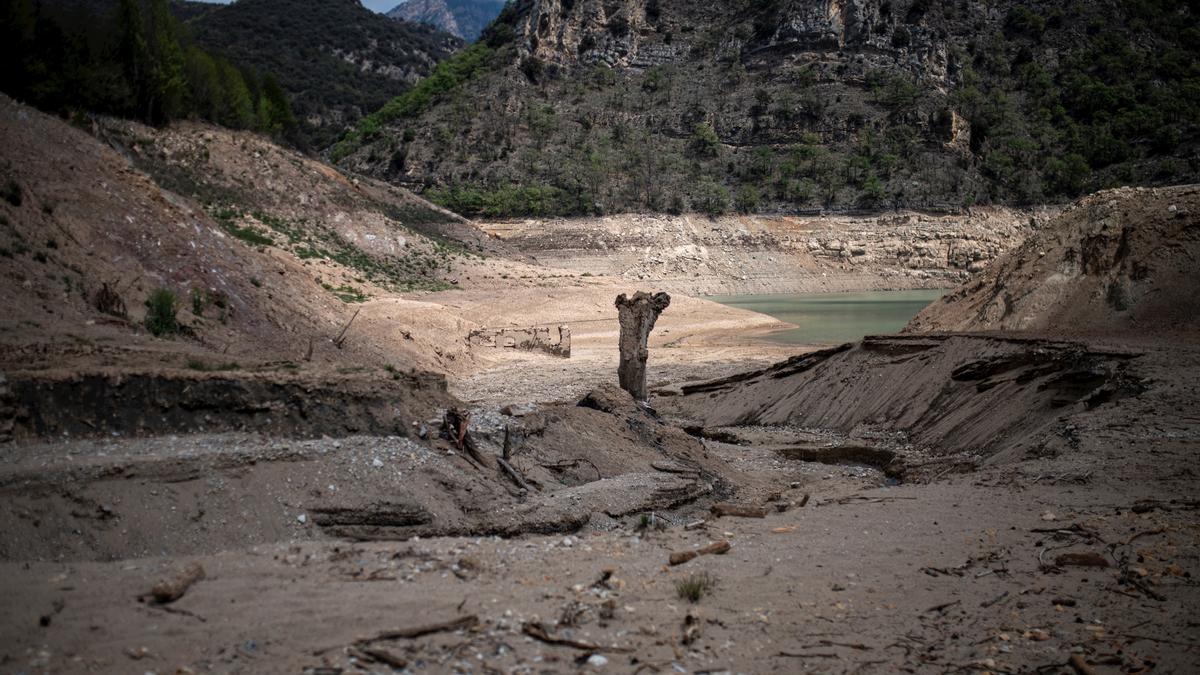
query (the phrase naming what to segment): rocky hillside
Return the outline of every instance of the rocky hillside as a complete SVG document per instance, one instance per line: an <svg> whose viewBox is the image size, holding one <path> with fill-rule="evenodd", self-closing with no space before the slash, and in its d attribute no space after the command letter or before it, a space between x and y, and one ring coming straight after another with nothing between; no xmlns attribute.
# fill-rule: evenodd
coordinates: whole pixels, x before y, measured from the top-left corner
<svg viewBox="0 0 1200 675"><path fill-rule="evenodd" d="M1197 15L1188 4L1159 2L928 2L924 0L784 0L711 3L694 0L525 0L509 4L475 50L461 54L420 100L395 100L346 137L333 154L345 167L414 186L461 213L500 216L642 211L765 212L898 207L953 209L984 203L1039 203L1119 184L1177 182L1196 173L1200 98L1187 94L1200 88Z"/></svg>
<svg viewBox="0 0 1200 675"><path fill-rule="evenodd" d="M544 264L628 281L652 280L656 288L693 295L817 292L890 289L945 288L959 284L1042 225L1050 215L1002 209L975 208L970 214L949 217L903 211L880 216L774 217L766 216L726 216L715 218L650 214L567 219L484 222L479 226Z"/></svg>
<svg viewBox="0 0 1200 675"><path fill-rule="evenodd" d="M407 21L432 25L442 31L471 42L478 38L484 29L500 12L506 4L504 0L407 0L385 14L390 17Z"/></svg>
<svg viewBox="0 0 1200 675"><path fill-rule="evenodd" d="M1069 207L1060 216L1018 248L1005 255L974 280L929 306L910 323L906 332L1004 330L1077 335L1193 333L1200 327L1200 270L1195 263L1200 254L1200 186L1161 189L1119 189L1094 194Z"/></svg>
<svg viewBox="0 0 1200 675"><path fill-rule="evenodd" d="M459 39L428 26L392 20L364 8L358 0L243 0L227 5L180 3L178 11L200 45L236 60L239 64L275 74L289 96L301 127L300 142L313 149L323 149L366 114L374 110L430 73L435 65L463 44Z"/></svg>

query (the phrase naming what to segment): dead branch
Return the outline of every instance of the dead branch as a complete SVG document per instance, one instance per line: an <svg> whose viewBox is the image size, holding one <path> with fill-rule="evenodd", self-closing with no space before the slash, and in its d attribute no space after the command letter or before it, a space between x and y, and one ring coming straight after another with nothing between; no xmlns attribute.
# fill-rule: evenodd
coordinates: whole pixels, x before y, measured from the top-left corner
<svg viewBox="0 0 1200 675"><path fill-rule="evenodd" d="M402 639L412 639L435 633L454 631L472 627L478 623L478 617L474 614L463 616L443 622L422 625L409 628L386 631L372 637L357 639L354 643L359 646L365 645L378 641Z"/></svg>
<svg viewBox="0 0 1200 675"><path fill-rule="evenodd" d="M509 477L522 489L530 493L534 492L533 488L529 485L517 470L503 457L497 457L496 460L498 464Z"/></svg>
<svg viewBox="0 0 1200 675"><path fill-rule="evenodd" d="M342 348L345 340L346 334L349 329L361 310L360 306L351 318L343 328L337 337L333 341L334 345L339 349Z"/></svg>
<svg viewBox="0 0 1200 675"><path fill-rule="evenodd" d="M543 463L538 465L542 467L551 470L560 470L568 468L574 468L578 467L580 463L587 463L597 472L597 480L601 480L603 476L599 469L592 461L585 458L576 459L553 463Z"/></svg>

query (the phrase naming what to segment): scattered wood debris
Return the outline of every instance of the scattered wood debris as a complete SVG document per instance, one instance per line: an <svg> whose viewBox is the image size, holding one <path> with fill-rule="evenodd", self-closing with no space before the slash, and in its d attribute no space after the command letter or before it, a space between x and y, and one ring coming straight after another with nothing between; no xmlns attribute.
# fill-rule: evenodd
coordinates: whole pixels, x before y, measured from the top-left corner
<svg viewBox="0 0 1200 675"><path fill-rule="evenodd" d="M614 646L610 647L588 642L559 637L550 635L540 623L527 622L522 625L522 633L547 644L565 646L592 652L631 653L633 649Z"/></svg>

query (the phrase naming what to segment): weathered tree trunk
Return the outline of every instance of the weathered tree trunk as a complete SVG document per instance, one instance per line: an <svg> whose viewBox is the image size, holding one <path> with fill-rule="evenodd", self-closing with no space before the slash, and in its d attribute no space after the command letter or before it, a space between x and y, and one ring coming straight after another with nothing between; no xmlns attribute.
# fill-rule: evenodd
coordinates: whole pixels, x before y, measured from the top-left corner
<svg viewBox="0 0 1200 675"><path fill-rule="evenodd" d="M630 299L624 294L619 295L615 303L619 313L620 335L619 341L620 359L618 374L620 386L633 396L635 400L644 401L648 399L646 384L646 365L648 357L648 337L658 317L670 305L670 296L666 293L657 293L652 295L639 291Z"/></svg>

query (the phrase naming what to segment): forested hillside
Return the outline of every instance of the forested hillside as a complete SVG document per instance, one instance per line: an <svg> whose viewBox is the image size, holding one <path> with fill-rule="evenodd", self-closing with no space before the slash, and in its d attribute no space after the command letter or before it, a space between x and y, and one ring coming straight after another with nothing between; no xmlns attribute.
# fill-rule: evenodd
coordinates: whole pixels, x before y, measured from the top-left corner
<svg viewBox="0 0 1200 675"><path fill-rule="evenodd" d="M476 47L459 55L413 93L390 102L341 141L333 155L343 166L425 189L426 195L465 214L487 216L573 214L626 211L783 212L903 207L953 209L987 203L1027 204L1062 200L1107 186L1191 182L1200 174L1200 29L1194 4L1164 0L1107 0L1098 2L866 0L844 3L821 0L709 3L692 0L522 0L510 4Z"/></svg>
<svg viewBox="0 0 1200 675"><path fill-rule="evenodd" d="M60 113L100 112L160 124L186 117L205 119L231 128L260 130L278 137L294 133L295 123L287 97L271 72L251 69L194 45L171 12L167 0L120 0L116 2L35 2L31 0L1 0L0 5L0 46L5 66L0 71L0 91L47 110Z"/></svg>
<svg viewBox="0 0 1200 675"><path fill-rule="evenodd" d="M364 8L358 0L241 0L227 6L178 3L176 11L187 17L186 26L200 45L264 72L274 73L290 98L299 123L299 143L311 150L321 150L337 139L346 128L428 75L435 65L463 44L459 39L428 26L390 19Z"/></svg>

